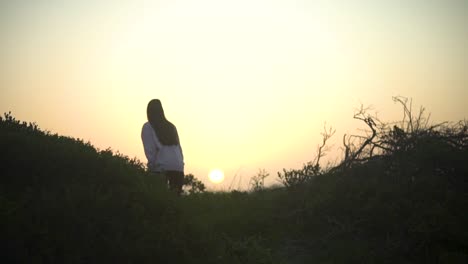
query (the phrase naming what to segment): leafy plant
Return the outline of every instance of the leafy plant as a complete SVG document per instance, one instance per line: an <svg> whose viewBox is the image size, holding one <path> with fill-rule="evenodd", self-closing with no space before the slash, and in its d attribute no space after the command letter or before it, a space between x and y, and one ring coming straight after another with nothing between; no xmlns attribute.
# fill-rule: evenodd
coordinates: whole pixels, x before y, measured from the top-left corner
<svg viewBox="0 0 468 264"><path fill-rule="evenodd" d="M330 127L328 130L325 124L324 129L325 130L321 133L322 137L322 141L321 145L317 146L317 153L313 161L307 163L303 165L302 169L291 169L289 170L283 169L283 172L278 172L278 177L281 183L282 182L284 186L288 187L294 187L302 185L310 181L313 177L324 173L320 165L320 161L326 154L329 149L327 145L327 141L333 136L336 131Z"/></svg>
<svg viewBox="0 0 468 264"><path fill-rule="evenodd" d="M397 153L407 152L415 149L425 144L446 144L457 149L465 149L468 145L468 138L467 134L468 126L466 120L453 124L446 122L430 125L430 115L425 115L425 108L421 107L416 115L413 111L412 100L404 97L393 97L394 102L399 103L403 110L403 117L401 121L390 123L386 123L381 121L375 116L368 113L368 109L362 107L354 114L354 118L363 122L367 125L368 129L365 135L359 135L343 136L343 144L345 151L344 158L340 165L333 169L348 168L356 164L368 161L376 156L384 157L382 156L400 155Z"/></svg>
<svg viewBox="0 0 468 264"><path fill-rule="evenodd" d="M187 174L189 175L185 175L184 180L184 191L186 194L190 194L201 193L205 191L206 190L206 186L192 174Z"/></svg>
<svg viewBox="0 0 468 264"><path fill-rule="evenodd" d="M258 173L252 177L251 178L249 184L251 190L255 192L256 191L260 191L264 189L265 187L265 180L270 174L264 169L259 169Z"/></svg>

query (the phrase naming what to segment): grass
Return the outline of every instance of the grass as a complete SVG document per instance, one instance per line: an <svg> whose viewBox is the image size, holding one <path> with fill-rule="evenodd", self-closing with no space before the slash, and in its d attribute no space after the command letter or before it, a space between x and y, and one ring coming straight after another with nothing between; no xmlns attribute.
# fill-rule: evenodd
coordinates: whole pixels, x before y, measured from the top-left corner
<svg viewBox="0 0 468 264"><path fill-rule="evenodd" d="M0 191L0 228L3 263L251 263L465 263L468 259L468 150L465 145L453 145L433 135L416 144L412 148L377 156L344 169L323 172L296 186L269 189L257 187L255 192L201 192L179 197L168 191L162 182L146 173L140 162L108 150L97 150L90 143L42 131L35 124L20 122L7 113L0 123L0 149L2 153Z"/></svg>

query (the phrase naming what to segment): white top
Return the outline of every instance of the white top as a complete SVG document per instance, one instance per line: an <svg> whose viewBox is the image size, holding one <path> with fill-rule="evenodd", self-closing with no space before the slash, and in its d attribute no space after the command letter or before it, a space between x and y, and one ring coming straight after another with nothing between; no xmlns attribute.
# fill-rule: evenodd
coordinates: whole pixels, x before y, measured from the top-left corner
<svg viewBox="0 0 468 264"><path fill-rule="evenodd" d="M143 143L144 151L148 161L147 165L149 170L154 172L169 171L184 171L184 166L183 155L182 150L180 144L167 146L160 143L154 130L150 123L146 122L143 126L141 136Z"/></svg>

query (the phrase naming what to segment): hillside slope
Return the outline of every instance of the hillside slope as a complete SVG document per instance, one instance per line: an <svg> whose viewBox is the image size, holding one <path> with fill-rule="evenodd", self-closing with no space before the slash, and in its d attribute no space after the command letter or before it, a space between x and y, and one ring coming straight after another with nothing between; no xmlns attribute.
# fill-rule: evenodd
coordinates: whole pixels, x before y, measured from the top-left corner
<svg viewBox="0 0 468 264"><path fill-rule="evenodd" d="M109 150L99 151L89 144L78 140L43 132L33 124L20 123L9 115L2 120L0 127L0 147L2 154L0 192L0 210L2 253L10 262L37 263L142 262L151 262L155 259L173 259L183 261L187 256L179 251L191 246L179 243L185 243L183 230L174 229L181 221L178 210L170 200L176 199L162 187L162 183L147 175L139 162L113 153Z"/></svg>

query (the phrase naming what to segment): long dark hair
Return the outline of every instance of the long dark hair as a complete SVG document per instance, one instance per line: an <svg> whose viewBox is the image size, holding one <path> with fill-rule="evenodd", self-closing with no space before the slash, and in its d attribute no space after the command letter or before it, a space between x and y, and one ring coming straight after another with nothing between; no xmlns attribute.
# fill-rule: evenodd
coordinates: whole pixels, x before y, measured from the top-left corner
<svg viewBox="0 0 468 264"><path fill-rule="evenodd" d="M162 107L161 101L157 99L153 99L148 103L147 110L147 116L148 120L156 134L156 135L160 142L164 145L175 145L179 144L179 139L177 131L175 126L165 118L164 111Z"/></svg>

